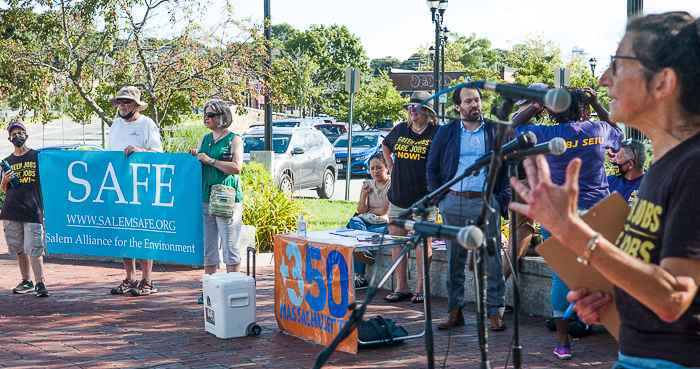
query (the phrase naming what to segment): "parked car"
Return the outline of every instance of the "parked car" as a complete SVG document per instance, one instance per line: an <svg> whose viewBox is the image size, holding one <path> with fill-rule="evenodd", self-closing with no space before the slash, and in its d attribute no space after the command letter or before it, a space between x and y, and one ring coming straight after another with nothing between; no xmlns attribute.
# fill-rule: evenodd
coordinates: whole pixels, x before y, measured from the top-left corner
<svg viewBox="0 0 700 369"><path fill-rule="evenodd" d="M328 139L332 144L341 135L347 131L347 127L343 124L337 123L331 124L327 124L318 124L313 127L322 132Z"/></svg>
<svg viewBox="0 0 700 369"><path fill-rule="evenodd" d="M369 161L372 155L373 155L381 150L382 143L388 132L372 131L353 131L351 154L351 174L369 176ZM335 151L335 158L338 171L347 171L347 160L348 136L346 132L338 138L334 143Z"/></svg>
<svg viewBox="0 0 700 369"><path fill-rule="evenodd" d="M85 144L79 143L77 144L71 144L43 147L35 150L42 152L49 150L68 150L89 151L105 151L105 149L100 146L89 144Z"/></svg>
<svg viewBox="0 0 700 369"><path fill-rule="evenodd" d="M297 127L293 128L281 127L273 127L272 147L275 154L274 161L274 180L280 189L290 193L302 189L316 189L320 198L328 198L332 197L337 176L334 155L334 149L326 137L319 131L311 127ZM264 127L247 131L241 136L244 146L244 161L248 162L250 158L250 151L264 151Z"/></svg>

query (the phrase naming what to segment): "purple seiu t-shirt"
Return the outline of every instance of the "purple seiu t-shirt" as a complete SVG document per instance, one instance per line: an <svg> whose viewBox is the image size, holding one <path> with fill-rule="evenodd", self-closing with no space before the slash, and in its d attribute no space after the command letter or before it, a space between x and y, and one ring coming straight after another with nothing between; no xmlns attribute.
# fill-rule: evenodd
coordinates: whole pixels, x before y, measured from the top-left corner
<svg viewBox="0 0 700 369"><path fill-rule="evenodd" d="M567 167L570 161L577 157L583 159L579 179L579 207L585 209L590 208L609 195L608 184L604 167L607 148L617 153L621 146L622 131L615 128L606 122L596 121L572 121L551 126L542 125L526 126L518 126L514 132L518 135L529 130L537 136L538 143L543 143L559 136L566 141L567 149L562 155L545 154L550 167L552 182L561 186L565 181Z"/></svg>
<svg viewBox="0 0 700 369"><path fill-rule="evenodd" d="M644 175L632 180L629 180L623 177L619 177L619 178L615 175L611 175L607 177L609 185L609 190L611 193L616 191L622 196L624 200L628 202L628 205L632 206L633 203L637 196L640 185L644 177Z"/></svg>

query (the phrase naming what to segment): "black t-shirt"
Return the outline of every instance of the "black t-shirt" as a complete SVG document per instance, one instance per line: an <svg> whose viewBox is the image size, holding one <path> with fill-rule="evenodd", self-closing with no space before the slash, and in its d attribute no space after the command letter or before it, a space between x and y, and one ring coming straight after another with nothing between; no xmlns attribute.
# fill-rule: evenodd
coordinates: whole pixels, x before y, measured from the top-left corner
<svg viewBox="0 0 700 369"><path fill-rule="evenodd" d="M8 188L2 208L0 211L0 219L34 223L43 223L43 203L40 184L38 161L38 151L31 149L22 156L9 155L5 160L9 165L20 183L19 187L15 188L8 184Z"/></svg>
<svg viewBox="0 0 700 369"><path fill-rule="evenodd" d="M438 130L439 125L428 125L421 134L417 134L404 122L394 127L384 140L383 145L389 148L394 155L394 164L391 176L391 185L387 195L390 202L396 206L406 209L429 193L426 174L427 159L432 141Z"/></svg>
<svg viewBox="0 0 700 369"><path fill-rule="evenodd" d="M700 133L677 146L653 164L645 175L627 221L616 243L621 250L645 262L658 265L664 257L673 257L695 259L700 258L700 201L697 191L700 187ZM650 310L625 292L616 288L615 299L622 324L620 330L620 350L624 355L665 360L689 367L700 366L700 297L697 293L688 309L676 322L666 323Z"/></svg>

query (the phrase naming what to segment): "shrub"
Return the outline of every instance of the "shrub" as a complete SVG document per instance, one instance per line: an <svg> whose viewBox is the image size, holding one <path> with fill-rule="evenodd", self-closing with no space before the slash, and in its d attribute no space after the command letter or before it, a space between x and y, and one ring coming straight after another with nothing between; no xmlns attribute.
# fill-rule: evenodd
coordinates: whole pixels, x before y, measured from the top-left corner
<svg viewBox="0 0 700 369"><path fill-rule="evenodd" d="M190 148L197 148L199 143L200 138L209 132L206 126L198 121L190 125L183 125L163 128L161 132L164 152L171 153L187 153Z"/></svg>
<svg viewBox="0 0 700 369"><path fill-rule="evenodd" d="M269 172L260 163L250 162L244 164L241 176L244 195L243 208L243 223L256 226L256 246L258 252L269 252L274 250L274 235L296 231L296 224L299 212L304 210L304 206L276 187ZM304 217L309 221L313 219L309 212L304 212Z"/></svg>

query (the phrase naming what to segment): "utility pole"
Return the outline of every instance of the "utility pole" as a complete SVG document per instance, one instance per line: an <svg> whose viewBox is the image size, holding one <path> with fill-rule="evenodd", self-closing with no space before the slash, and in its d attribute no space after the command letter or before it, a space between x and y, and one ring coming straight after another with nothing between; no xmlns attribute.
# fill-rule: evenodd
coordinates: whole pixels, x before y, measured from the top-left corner
<svg viewBox="0 0 700 369"><path fill-rule="evenodd" d="M627 0L627 15L628 23L637 18L643 16L643 0ZM626 127L626 137L633 138L641 141L645 138L643 134L639 131L631 127Z"/></svg>
<svg viewBox="0 0 700 369"><path fill-rule="evenodd" d="M266 41L266 45L268 58L266 71L264 79L265 83L264 88L264 97L265 105L264 103L265 125L265 136L264 151L272 151L272 108L269 95L270 91L269 84L269 73L272 67L271 26L270 0L264 0L264 34ZM272 167L270 167L270 171L273 171Z"/></svg>

